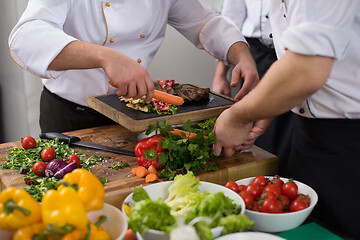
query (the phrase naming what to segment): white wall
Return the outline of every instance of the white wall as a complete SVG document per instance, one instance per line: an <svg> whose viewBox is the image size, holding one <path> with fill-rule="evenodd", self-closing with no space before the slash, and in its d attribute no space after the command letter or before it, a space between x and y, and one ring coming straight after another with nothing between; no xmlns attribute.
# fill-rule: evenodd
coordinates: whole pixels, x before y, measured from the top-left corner
<svg viewBox="0 0 360 240"><path fill-rule="evenodd" d="M16 141L27 135L38 137L40 130L38 121L39 117L39 102L42 85L40 79L17 66L10 56L8 45L8 37L11 30L17 21L27 4L27 0L1 0L0 17L0 102L0 110L2 126L0 129L0 142Z"/></svg>

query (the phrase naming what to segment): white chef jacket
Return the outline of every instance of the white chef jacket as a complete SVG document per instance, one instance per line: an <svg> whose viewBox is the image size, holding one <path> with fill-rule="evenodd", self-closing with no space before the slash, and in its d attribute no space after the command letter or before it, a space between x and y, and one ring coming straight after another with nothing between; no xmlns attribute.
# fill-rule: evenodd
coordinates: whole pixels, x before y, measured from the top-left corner
<svg viewBox="0 0 360 240"><path fill-rule="evenodd" d="M273 48L273 42L270 36L271 32L269 17L269 0L225 0L223 6L222 11L222 15L227 17L234 21L239 28L242 32L245 37L253 38L257 38L265 45L270 48Z"/></svg>
<svg viewBox="0 0 360 240"><path fill-rule="evenodd" d="M360 0L291 0L271 0L270 13L270 20L273 33L275 48L279 59L281 58L287 49L299 54L331 57L335 59L333 67L330 76L323 87L315 93L300 105L294 108L292 111L302 116L312 118L347 118L360 119Z"/></svg>
<svg viewBox="0 0 360 240"><path fill-rule="evenodd" d="M136 61L144 67L148 67L164 38L167 23L174 27L198 48L202 48L211 55L223 61L227 61L227 52L231 45L238 41L245 41L244 37L236 26L229 20L220 16L201 4L198 0L96 0L29 0L27 8L10 34L9 39L10 53L15 62L23 68L43 78L43 84L52 92L67 100L86 106L86 97L116 92L115 88L109 86L108 81L103 69L56 71L49 71L48 66L67 44L76 40L80 40L110 47L119 51Z"/></svg>

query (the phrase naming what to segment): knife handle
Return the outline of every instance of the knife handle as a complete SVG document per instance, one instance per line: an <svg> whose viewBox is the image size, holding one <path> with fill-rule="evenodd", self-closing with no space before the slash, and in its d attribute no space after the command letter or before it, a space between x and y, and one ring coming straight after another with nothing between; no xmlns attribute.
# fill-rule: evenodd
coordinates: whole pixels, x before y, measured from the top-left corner
<svg viewBox="0 0 360 240"><path fill-rule="evenodd" d="M57 138L59 139L59 141L69 144L80 141L81 139L77 137L73 136L69 136L61 133L55 132L49 132L47 133L42 133L38 136L42 139L47 139L51 140Z"/></svg>

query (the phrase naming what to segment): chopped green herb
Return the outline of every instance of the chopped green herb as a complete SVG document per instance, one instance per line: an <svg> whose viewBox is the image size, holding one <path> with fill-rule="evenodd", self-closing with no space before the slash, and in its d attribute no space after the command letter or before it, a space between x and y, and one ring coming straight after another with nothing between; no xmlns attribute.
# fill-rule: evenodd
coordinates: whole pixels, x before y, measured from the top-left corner
<svg viewBox="0 0 360 240"><path fill-rule="evenodd" d="M125 162L126 163L118 162L115 164L108 167L115 170L123 169L122 168L126 167L130 167L129 163Z"/></svg>

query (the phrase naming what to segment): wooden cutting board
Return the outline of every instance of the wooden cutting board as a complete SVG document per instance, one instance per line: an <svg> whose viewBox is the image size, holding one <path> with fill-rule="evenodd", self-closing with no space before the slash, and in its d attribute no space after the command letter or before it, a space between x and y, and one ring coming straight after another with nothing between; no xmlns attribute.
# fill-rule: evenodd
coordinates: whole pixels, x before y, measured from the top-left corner
<svg viewBox="0 0 360 240"><path fill-rule="evenodd" d="M80 147L74 147L74 149L83 151L89 157L95 155L111 158L109 160L99 163L92 168L92 173L99 177L104 177L109 180L105 185L105 201L120 208L122 203L126 196L132 192L134 186L143 186L148 185L143 178L139 178L130 174L131 168L137 166L136 157L134 157ZM232 157L226 158L219 158L220 170L204 173L199 176L201 180L221 184L223 184L230 180L237 180L243 178L259 175L273 175L277 174L278 166L278 157L255 146L253 146L248 152L237 152ZM133 150L137 142L137 133L132 132L117 124L86 129L65 133L67 135L80 137L82 141L87 141L110 146ZM26 186L23 179L23 175L19 174L17 170L5 170L0 168L1 189L12 186L22 188ZM2 144L0 144L0 163L4 162L9 150L14 147L21 147L20 141L16 141ZM108 167L120 161L127 162L132 166L118 170L114 170Z"/></svg>
<svg viewBox="0 0 360 240"><path fill-rule="evenodd" d="M226 96L210 92L209 101L197 103L196 102L184 103L184 105L178 107L178 113L174 115L159 115L156 113L147 113L127 107L125 103L119 100L119 98L116 94L87 97L87 105L116 122L133 132L138 132L147 130L149 125L152 124L156 125L158 121L166 119L166 123L171 125L182 124L186 122L189 118L193 122L199 121L219 116L223 111L231 106L234 102L232 99ZM193 87L197 87L190 84L185 84L184 86Z"/></svg>

